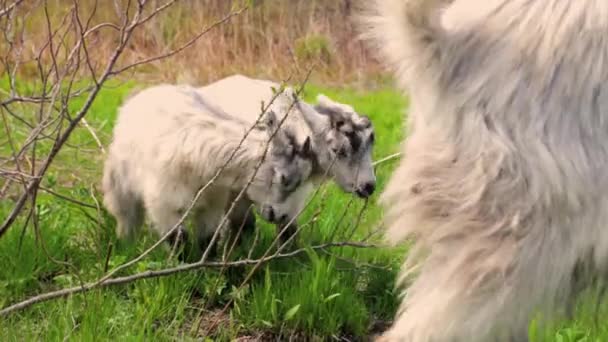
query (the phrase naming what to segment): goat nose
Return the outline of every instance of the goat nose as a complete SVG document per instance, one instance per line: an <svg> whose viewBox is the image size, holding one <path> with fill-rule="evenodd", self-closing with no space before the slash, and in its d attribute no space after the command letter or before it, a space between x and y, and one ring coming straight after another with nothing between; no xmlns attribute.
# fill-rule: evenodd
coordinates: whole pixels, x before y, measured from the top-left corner
<svg viewBox="0 0 608 342"><path fill-rule="evenodd" d="M375 190L375 182L369 182L364 185L364 190L368 195L368 196L373 194Z"/></svg>
<svg viewBox="0 0 608 342"><path fill-rule="evenodd" d="M356 191L356 194L363 198L367 198L372 195L375 190L375 182L368 182L364 184Z"/></svg>
<svg viewBox="0 0 608 342"><path fill-rule="evenodd" d="M267 212L268 210L268 219L270 222L274 222L275 218L275 216L274 209L272 207L268 207Z"/></svg>

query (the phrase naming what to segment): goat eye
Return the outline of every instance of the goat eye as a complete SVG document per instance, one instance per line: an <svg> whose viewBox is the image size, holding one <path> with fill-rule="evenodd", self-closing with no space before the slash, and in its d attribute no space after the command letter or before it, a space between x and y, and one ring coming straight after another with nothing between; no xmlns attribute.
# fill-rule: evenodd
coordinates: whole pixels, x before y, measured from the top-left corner
<svg viewBox="0 0 608 342"><path fill-rule="evenodd" d="M369 138L370 144L373 144L375 141L375 137L374 133L371 133Z"/></svg>
<svg viewBox="0 0 608 342"><path fill-rule="evenodd" d="M342 147L340 148L332 148L332 152L336 155L341 158L343 158L347 156L347 152L346 148Z"/></svg>
<svg viewBox="0 0 608 342"><path fill-rule="evenodd" d="M285 175L281 175L280 180L282 186L287 186L288 184L288 180L286 176Z"/></svg>

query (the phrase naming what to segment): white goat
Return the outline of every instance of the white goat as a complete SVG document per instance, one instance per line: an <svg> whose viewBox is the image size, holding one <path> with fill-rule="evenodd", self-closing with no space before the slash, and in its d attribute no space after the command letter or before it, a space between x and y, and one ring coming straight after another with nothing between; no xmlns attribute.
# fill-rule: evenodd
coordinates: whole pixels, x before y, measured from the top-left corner
<svg viewBox="0 0 608 342"><path fill-rule="evenodd" d="M290 199L283 204L283 212L290 213L278 221L284 223L292 219L302 208L315 185L329 179L334 179L345 192L355 192L359 197L366 198L373 194L376 182L372 159L372 151L374 139L374 131L371 122L367 117L357 114L351 106L335 102L322 94L317 97L318 103L314 107L296 98L293 88L288 87L275 98L272 88L279 89L281 84L271 81L251 78L241 75L233 75L197 89L201 94L225 111L250 123L254 122L261 113L261 103L269 105L272 112L276 113L280 121L287 114L285 125L294 131L299 142L312 137L312 149L316 158L310 181L302 185ZM246 229L252 229L255 223L252 215L247 216L247 210L250 202L244 197L239 203L239 209L234 211L232 216L233 222L245 222ZM293 224L284 238L290 236L297 227ZM234 94L239 94L238 102L234 100ZM277 225L281 230L284 225Z"/></svg>
<svg viewBox="0 0 608 342"><path fill-rule="evenodd" d="M535 1L522 0L456 1L426 0L375 0L363 19L374 47L394 70L401 86L410 94L409 137L404 146L405 156L382 195L389 240L397 242L411 237L416 241L403 268L400 284L407 285L410 274L414 276L392 327L382 339L388 341L428 342L479 341L526 341L528 323L537 309L549 314L559 314L566 300L576 294L572 289L574 271L580 262L590 263L592 273L606 271L608 259L608 43L608 3L604 0L567 1L557 0Z"/></svg>
<svg viewBox="0 0 608 342"><path fill-rule="evenodd" d="M262 216L272 221L280 208L275 206L284 201L295 188L292 184L299 184L308 178L312 169L312 159L309 139L298 145L289 130L281 127L274 114L269 113L263 124L251 130L243 142L243 138L252 125L229 115L212 106L193 88L186 86L161 85L145 89L126 101L120 109L103 175L104 202L109 211L117 218L117 235L130 237L136 228L142 224L144 208L158 232L163 235L176 224L195 196L197 190L212 180L221 169L220 174L199 198L193 210L193 215L199 246L205 243L218 226L229 205L232 192L238 193L247 185L258 165L257 173L245 193L261 210ZM268 141L274 132L267 156L261 164Z"/></svg>

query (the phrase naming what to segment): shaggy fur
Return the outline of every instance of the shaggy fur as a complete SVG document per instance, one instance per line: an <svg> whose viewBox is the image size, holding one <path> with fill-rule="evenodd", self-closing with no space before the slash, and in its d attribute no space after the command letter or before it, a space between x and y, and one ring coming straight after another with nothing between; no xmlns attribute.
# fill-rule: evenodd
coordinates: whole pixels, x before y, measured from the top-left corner
<svg viewBox="0 0 608 342"><path fill-rule="evenodd" d="M273 220L268 213L281 213L281 205L296 188L291 184L299 184L307 180L312 170L312 156L309 139L301 145L294 142L293 133L281 127L274 114L269 115L263 124L253 129L241 145L242 140L250 125L213 107L193 88L185 86L161 85L143 90L131 98L121 107L105 167L103 183L105 205L118 220L117 231L119 236L130 236L142 223L144 207L158 233L164 234L176 224L193 199L198 189L206 184L227 164L218 177L199 198L193 210L193 216L199 244L203 244L217 228L230 202L231 192L238 193L248 182L264 154L268 138L272 137L269 150L246 194L260 209L261 213L266 219Z"/></svg>
<svg viewBox="0 0 608 342"><path fill-rule="evenodd" d="M328 179L334 179L344 191L356 193L361 199L373 195L376 180L372 162L372 153L374 138L373 126L368 118L359 114L350 106L336 102L323 95L318 96L317 103L314 107L296 98L293 89L288 87L271 103L273 96L272 88L279 89L280 84L270 81L250 78L240 75L233 75L198 89L200 93L227 112L249 122L254 122L261 115L261 102L270 105L270 110L277 114L280 121L286 115L285 125L296 132L296 139L300 142L312 136L312 148L316 157L310 181L299 189L283 206L291 213L283 218L282 223L289 221L301 210L314 186ZM232 218L234 222L242 222L250 202L244 198L239 204L239 210L234 212ZM250 230L255 225L251 214L246 220L245 226ZM285 237L289 236L297 229L293 223ZM239 94L239 101L234 101L234 94ZM282 230L283 225L279 225L277 229Z"/></svg>
<svg viewBox="0 0 608 342"><path fill-rule="evenodd" d="M575 294L571 288L575 266L580 262L588 262L594 274L605 269L608 258L608 63L608 3L604 0L567 1L489 0L483 4L477 1L400 0L374 0L364 20L367 37L394 72L412 100L408 119L409 137L403 146L405 156L382 195L389 240L396 242L412 237L415 242L404 265L399 284L409 285L392 328L382 338L387 341L429 342L526 341L529 319L537 309L549 314L559 313L567 299Z"/></svg>

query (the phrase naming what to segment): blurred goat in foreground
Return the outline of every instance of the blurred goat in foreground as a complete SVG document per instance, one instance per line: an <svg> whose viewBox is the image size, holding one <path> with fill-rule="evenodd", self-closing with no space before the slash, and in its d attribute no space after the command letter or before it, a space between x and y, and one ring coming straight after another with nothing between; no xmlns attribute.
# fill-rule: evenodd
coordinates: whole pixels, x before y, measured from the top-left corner
<svg viewBox="0 0 608 342"><path fill-rule="evenodd" d="M485 2L426 0L371 0L362 21L366 36L385 62L392 67L401 86L412 99L408 121L409 137L403 146L404 157L382 196L389 239L396 242L410 237L414 241L398 283L408 287L393 325L380 339L387 341L428 342L526 341L529 321L538 309L546 315L558 314L577 293L578 286L606 271L608 259L608 3L604 0L565 1L491 0ZM590 273L576 273L582 263Z"/></svg>

